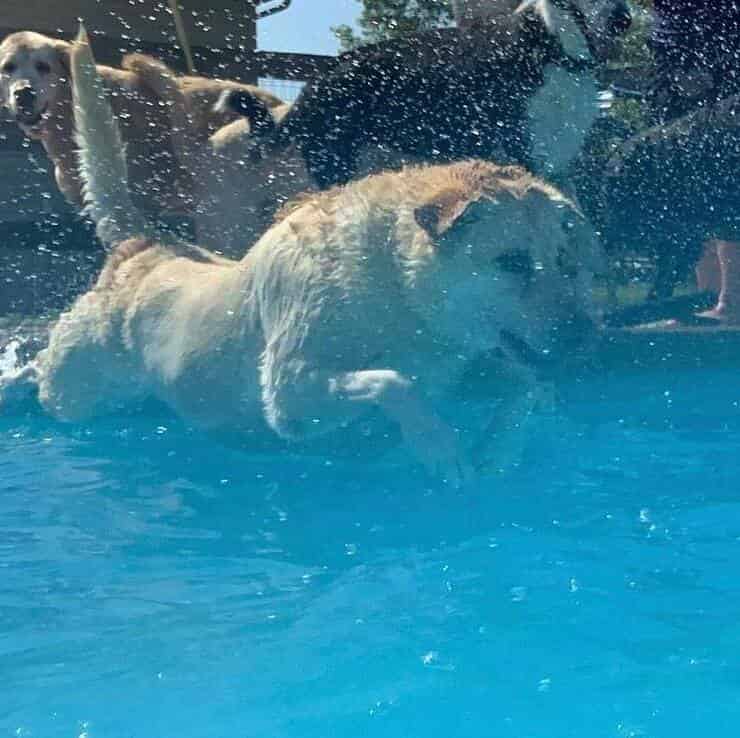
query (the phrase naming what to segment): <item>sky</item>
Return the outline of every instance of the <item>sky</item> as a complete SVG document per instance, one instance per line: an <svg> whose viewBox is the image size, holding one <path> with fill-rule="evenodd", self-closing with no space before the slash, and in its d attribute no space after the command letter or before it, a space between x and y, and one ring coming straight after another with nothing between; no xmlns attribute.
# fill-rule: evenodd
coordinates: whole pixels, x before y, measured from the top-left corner
<svg viewBox="0 0 740 738"><path fill-rule="evenodd" d="M358 16L361 8L361 3L356 0L292 0L291 6L285 11L258 21L258 46L259 50L282 51L290 51L300 53L337 54L338 44L330 29L334 25L347 24L352 25Z"/></svg>

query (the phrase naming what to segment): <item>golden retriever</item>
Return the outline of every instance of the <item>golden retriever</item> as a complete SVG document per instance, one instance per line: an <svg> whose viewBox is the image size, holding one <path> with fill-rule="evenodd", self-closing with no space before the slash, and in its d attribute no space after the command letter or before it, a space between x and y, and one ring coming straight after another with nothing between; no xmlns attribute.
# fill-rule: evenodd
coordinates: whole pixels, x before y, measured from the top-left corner
<svg viewBox="0 0 740 738"><path fill-rule="evenodd" d="M69 75L70 42L31 32L18 32L8 35L0 44L0 102L28 136L41 142L54 166L57 185L69 202L78 206L82 203L81 185L77 172ZM127 146L128 176L135 205L150 214L166 211L192 212L192 174L172 150L171 116L167 103L158 94L151 80L158 80L165 66L149 57L135 54L123 58L122 70L100 65L98 71L108 90ZM213 133L237 118L234 113L214 111L214 105L224 90L243 89L254 95L269 108L283 104L278 98L253 86L199 77L171 75L182 92L193 140L204 141Z"/></svg>

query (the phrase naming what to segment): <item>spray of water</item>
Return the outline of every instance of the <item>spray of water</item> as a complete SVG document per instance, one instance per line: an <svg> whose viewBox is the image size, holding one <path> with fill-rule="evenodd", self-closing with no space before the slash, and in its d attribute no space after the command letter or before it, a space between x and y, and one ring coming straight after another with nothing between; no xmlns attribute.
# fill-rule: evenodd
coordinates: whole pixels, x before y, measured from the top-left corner
<svg viewBox="0 0 740 738"><path fill-rule="evenodd" d="M18 350L21 344L18 339L12 339L0 352L0 378L8 374L19 366L20 362L18 355Z"/></svg>

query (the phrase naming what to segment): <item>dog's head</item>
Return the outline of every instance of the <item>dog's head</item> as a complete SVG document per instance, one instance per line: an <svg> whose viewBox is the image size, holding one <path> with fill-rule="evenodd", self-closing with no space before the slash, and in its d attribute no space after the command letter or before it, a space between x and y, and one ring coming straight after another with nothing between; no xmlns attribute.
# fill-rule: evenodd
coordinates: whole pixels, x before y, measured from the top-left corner
<svg viewBox="0 0 740 738"><path fill-rule="evenodd" d="M50 38L34 32L19 32L7 36L0 45L0 103L9 110L19 125L27 132L38 130L62 96L62 90L68 85L69 73L69 46L66 42Z"/></svg>
<svg viewBox="0 0 740 738"><path fill-rule="evenodd" d="M416 253L424 256L411 269L416 302L444 333L473 353L499 346L516 359L535 365L539 357L545 363L568 354L594 335L591 280L600 267L601 253L593 233L571 202L557 191L518 168L508 167L480 179L474 188L460 187L458 181L436 193L429 201L415 208L414 217L420 231Z"/></svg>
<svg viewBox="0 0 740 738"><path fill-rule="evenodd" d="M523 0L514 12L519 13L530 11L537 13L552 34L557 37L566 53L575 58L588 58L598 62L603 62L611 55L620 38L631 27L632 17L626 0Z"/></svg>

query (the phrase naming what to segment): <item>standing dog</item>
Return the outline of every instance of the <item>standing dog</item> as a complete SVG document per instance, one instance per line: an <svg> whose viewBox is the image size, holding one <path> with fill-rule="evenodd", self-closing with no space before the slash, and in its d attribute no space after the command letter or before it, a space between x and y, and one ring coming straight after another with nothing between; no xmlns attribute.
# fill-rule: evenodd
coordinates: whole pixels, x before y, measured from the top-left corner
<svg viewBox="0 0 740 738"><path fill-rule="evenodd" d="M631 21L624 0L597 1L593 0L525 0L514 13L499 16L496 23L481 23L477 33L468 34L447 28L346 53L336 68L307 85L291 109L271 133L263 128L266 144L280 151L294 143L300 150L312 177L320 188L348 181L361 172L361 161L368 156L399 160L452 161L474 156L522 164L546 175L563 171L582 148L584 138L599 112L598 83L594 73ZM256 106L237 91L228 97L234 110L248 113Z"/></svg>
<svg viewBox="0 0 740 738"><path fill-rule="evenodd" d="M69 78L70 43L32 32L18 32L7 36L0 44L0 105L6 107L25 134L41 142L54 165L57 184L69 203L82 205L81 185L77 172ZM152 86L151 80L157 81L167 68L149 57L137 54L124 57L122 70L100 65L99 72L112 96L114 108L119 116L124 139L127 145L127 157L132 195L137 206L153 214L163 210L186 211L191 207L191 175L173 155L171 137L171 116L167 105ZM189 126L194 141L203 146L209 135L236 118L236 114L213 111L214 104L224 91L240 90L253 96L269 109L283 103L278 98L251 86L196 77L176 77L172 76L182 93Z"/></svg>
<svg viewBox="0 0 740 738"><path fill-rule="evenodd" d="M87 45L81 42L72 59L82 169L89 211L111 253L96 285L60 318L36 364L25 372L38 384L41 403L58 418L75 420L140 397L155 396L198 425L248 433L263 418L283 438L304 439L349 425L375 407L397 422L408 447L427 468L456 483L469 475L470 459L457 433L435 410L435 398L452 391L471 358L496 348L504 375L504 406L491 413L490 428L476 461L489 461L489 443L510 425L520 425L531 405L535 378L523 359L580 338L586 317L582 268L594 242L567 198L522 170L473 161L380 174L312 197L283 210L277 222L241 261L229 261L192 246L153 240L129 201L119 136Z"/></svg>

